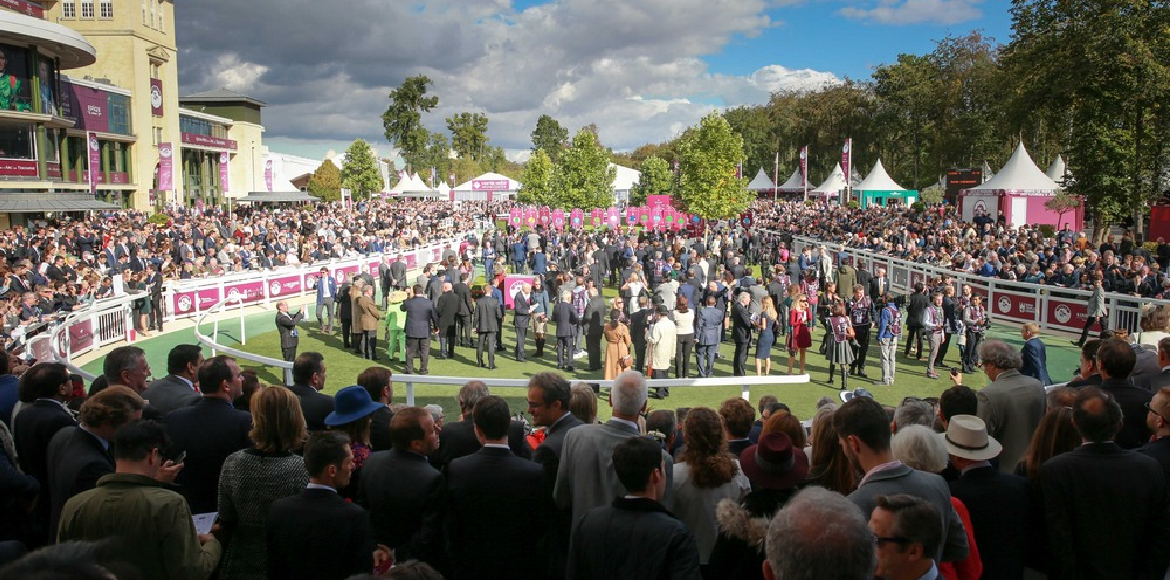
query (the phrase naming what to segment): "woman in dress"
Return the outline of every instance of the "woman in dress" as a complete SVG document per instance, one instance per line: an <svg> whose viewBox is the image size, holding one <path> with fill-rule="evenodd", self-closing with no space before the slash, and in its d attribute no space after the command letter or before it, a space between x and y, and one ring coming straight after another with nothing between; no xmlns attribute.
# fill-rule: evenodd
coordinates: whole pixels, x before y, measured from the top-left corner
<svg viewBox="0 0 1170 580"><path fill-rule="evenodd" d="M370 434L371 421L374 413L386 406L382 403L374 402L369 393L364 387L356 385L343 388L335 396L335 408L324 420L326 426L333 430L344 433L349 437L353 458L353 467L350 485L336 491L343 497L352 501L356 496L360 470L371 453Z"/></svg>
<svg viewBox="0 0 1170 580"><path fill-rule="evenodd" d="M543 276L536 276L533 281L532 286L531 301L532 305L530 318L535 341L535 357L539 358L543 356L547 323L550 314L549 295L544 286Z"/></svg>
<svg viewBox="0 0 1170 580"><path fill-rule="evenodd" d="M789 353L788 368L788 374L792 374L794 357L799 353L800 375L805 373L806 350L812 345L810 326L812 322L811 308L808 303L806 295L802 293L797 293L791 306L789 320L790 330L788 338L788 349Z"/></svg>
<svg viewBox="0 0 1170 580"><path fill-rule="evenodd" d="M777 332L778 314L771 296L764 296L762 300L762 309L756 323L759 331L755 356L755 363L758 376L769 375L771 368L771 349L774 344Z"/></svg>
<svg viewBox="0 0 1170 580"><path fill-rule="evenodd" d="M624 363L628 358L633 343L627 327L620 320L620 312L615 309L610 311L610 320L603 330L603 334L606 341L606 347L604 369L605 380L612 380L627 368Z"/></svg>
<svg viewBox="0 0 1170 580"><path fill-rule="evenodd" d="M150 337L151 335L148 331L149 326L148 322L152 309L151 301L149 297L149 289L145 283L146 277L145 272L140 272L133 275L132 289L137 292L140 292L143 297L135 300L134 309L136 317L137 327L143 336Z"/></svg>
<svg viewBox="0 0 1170 580"><path fill-rule="evenodd" d="M828 381L831 386L838 365L841 375L841 385L840 390L847 390L847 383L848 367L854 360L853 348L850 342L854 342L852 323L845 314L845 308L843 304L838 304L833 307L830 317L826 320L827 356L829 367L829 376Z"/></svg>
<svg viewBox="0 0 1170 580"><path fill-rule="evenodd" d="M676 300L675 308L670 315L676 327L676 342L675 377L682 379L689 378L689 361L695 346L694 329L695 312L689 308L689 300L684 296L679 296Z"/></svg>
<svg viewBox="0 0 1170 580"><path fill-rule="evenodd" d="M673 466L674 514L687 525L694 535L699 551L700 567L704 572L704 578L713 577L706 569L718 535L718 526L716 520L716 507L724 498L739 503L751 489L750 481L740 468L738 459L729 452L721 419L717 412L710 408L698 407L689 411L684 422L683 433L686 446L680 461Z"/></svg>
<svg viewBox="0 0 1170 580"><path fill-rule="evenodd" d="M223 465L219 479L218 502L219 522L227 539L220 574L222 580L263 580L267 578L266 520L270 505L276 500L301 493L308 483L308 475L302 458L292 452L302 447L307 435L306 425L298 397L284 386L273 386L258 390L250 404L253 426L249 434L254 447L229 454Z"/></svg>
<svg viewBox="0 0 1170 580"><path fill-rule="evenodd" d="M643 293L644 285L639 276L634 272L622 287L620 294L627 300L627 312L634 312L637 308L637 299Z"/></svg>

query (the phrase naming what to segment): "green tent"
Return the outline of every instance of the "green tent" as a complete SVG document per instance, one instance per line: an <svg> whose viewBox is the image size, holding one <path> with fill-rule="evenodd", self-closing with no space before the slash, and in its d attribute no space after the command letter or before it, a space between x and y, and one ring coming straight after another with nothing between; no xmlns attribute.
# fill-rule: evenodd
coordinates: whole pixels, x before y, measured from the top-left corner
<svg viewBox="0 0 1170 580"><path fill-rule="evenodd" d="M891 179L879 159L873 169L863 181L854 188L854 196L859 200L862 208L868 207L872 205L883 206L888 206L891 201L901 205L908 206L919 199L919 191L904 189Z"/></svg>

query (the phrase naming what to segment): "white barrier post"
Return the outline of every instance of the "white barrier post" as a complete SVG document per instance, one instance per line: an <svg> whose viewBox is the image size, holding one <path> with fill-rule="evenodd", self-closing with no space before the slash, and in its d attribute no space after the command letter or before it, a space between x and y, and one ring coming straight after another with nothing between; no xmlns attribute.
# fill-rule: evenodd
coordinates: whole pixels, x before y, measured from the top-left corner
<svg viewBox="0 0 1170 580"><path fill-rule="evenodd" d="M241 298L239 305L239 313L240 335L240 345L246 345L245 315L245 302Z"/></svg>

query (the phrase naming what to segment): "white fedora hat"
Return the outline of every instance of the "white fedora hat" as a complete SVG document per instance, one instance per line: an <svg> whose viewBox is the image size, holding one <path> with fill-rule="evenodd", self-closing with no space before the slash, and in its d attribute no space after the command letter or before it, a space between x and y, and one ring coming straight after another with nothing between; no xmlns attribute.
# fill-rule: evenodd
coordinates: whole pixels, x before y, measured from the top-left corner
<svg viewBox="0 0 1170 580"><path fill-rule="evenodd" d="M945 436L945 443L949 453L955 456L977 461L988 460L998 456L1002 450L1002 445L988 434L984 421L978 417L971 415L954 415L950 420Z"/></svg>

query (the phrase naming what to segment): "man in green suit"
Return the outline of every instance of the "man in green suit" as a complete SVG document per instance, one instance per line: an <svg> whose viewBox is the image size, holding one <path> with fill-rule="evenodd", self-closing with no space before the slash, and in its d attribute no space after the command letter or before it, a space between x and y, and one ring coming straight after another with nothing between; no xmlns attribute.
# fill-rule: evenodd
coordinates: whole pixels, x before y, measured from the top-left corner
<svg viewBox="0 0 1170 580"><path fill-rule="evenodd" d="M405 326L406 314L401 308L401 303L406 299L406 292L400 291L392 291L389 296L389 306L384 317L384 325L386 329L387 351L387 356L399 362L403 361L405 350Z"/></svg>

